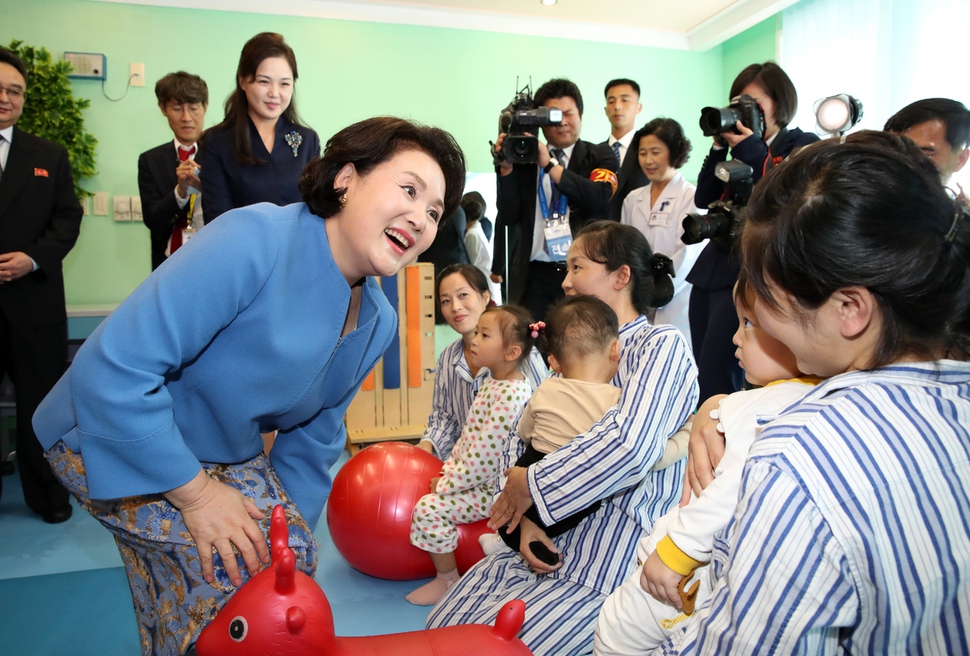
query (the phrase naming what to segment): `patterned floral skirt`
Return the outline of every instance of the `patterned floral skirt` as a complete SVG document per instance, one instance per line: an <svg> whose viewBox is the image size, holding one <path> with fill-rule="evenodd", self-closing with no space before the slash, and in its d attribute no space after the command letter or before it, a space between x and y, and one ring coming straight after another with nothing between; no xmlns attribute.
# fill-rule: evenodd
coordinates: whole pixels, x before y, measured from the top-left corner
<svg viewBox="0 0 970 656"><path fill-rule="evenodd" d="M159 494L108 500L89 499L83 458L58 441L46 454L56 475L82 507L112 532L125 565L134 603L143 655L182 656L194 644L200 631L211 621L236 589L229 580L218 554L213 552L215 578L211 584L204 580L196 546L183 522L181 513ZM285 505L289 531L289 545L294 550L299 568L313 578L317 565L317 545L306 523L288 497L266 456L262 454L250 461L231 465L202 463L209 477L237 489L250 498L266 516L259 524L268 537L272 507L278 504ZM250 576L240 556L237 561L244 583Z"/></svg>

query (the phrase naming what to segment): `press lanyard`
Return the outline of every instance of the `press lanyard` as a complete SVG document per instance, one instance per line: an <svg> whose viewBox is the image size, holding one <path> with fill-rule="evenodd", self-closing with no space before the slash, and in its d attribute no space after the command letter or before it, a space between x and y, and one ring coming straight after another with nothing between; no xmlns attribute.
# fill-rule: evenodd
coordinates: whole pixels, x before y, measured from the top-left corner
<svg viewBox="0 0 970 656"><path fill-rule="evenodd" d="M551 221L560 221L565 219L568 206L568 200L566 196L560 192L555 182L550 179L552 194L551 192L552 203L556 210L555 214L550 215L549 204L544 190L543 179L546 174L541 168L539 174L538 194L541 212L544 219L547 223Z"/></svg>

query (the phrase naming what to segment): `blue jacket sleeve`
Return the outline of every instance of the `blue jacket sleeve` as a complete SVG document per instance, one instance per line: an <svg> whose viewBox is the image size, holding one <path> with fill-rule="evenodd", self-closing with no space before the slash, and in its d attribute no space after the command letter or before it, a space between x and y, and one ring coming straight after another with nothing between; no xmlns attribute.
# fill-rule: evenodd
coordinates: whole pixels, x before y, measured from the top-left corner
<svg viewBox="0 0 970 656"><path fill-rule="evenodd" d="M150 276L88 339L59 385L69 385L77 423L78 438L84 454L91 498L110 498L167 491L188 482L199 471L200 462L187 447L175 422L172 397L164 382L186 362L193 360L256 296L274 267L278 244L256 212L242 212L231 222L205 228L168 261L163 273ZM64 403L65 399L52 393L45 402Z"/></svg>

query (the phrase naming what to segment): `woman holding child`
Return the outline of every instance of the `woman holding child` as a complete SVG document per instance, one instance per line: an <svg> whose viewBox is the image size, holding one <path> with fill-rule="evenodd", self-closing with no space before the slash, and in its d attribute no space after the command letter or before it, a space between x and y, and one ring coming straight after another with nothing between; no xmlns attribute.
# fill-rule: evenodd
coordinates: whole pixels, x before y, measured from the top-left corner
<svg viewBox="0 0 970 656"><path fill-rule="evenodd" d="M643 475L662 456L667 438L682 425L697 404L696 371L684 337L671 326L651 327L643 313L670 301L672 290L670 258L653 254L644 236L633 227L601 221L582 229L569 251L564 289L568 295L591 294L606 302L619 316L621 349L619 371L613 382L623 390L620 400L592 429L527 468L513 468L503 493L492 508L493 521L500 527L509 521L522 526L521 555L510 550L500 551L476 565L449 591L428 617L428 627L493 621L500 607L510 599L523 598L529 610L520 637L536 655L588 653L600 605L608 594L634 571L636 544L657 518L669 510L680 496L683 464ZM552 541L521 515L534 501L540 516L549 525L602 499L600 509L577 526ZM560 565L548 566L535 557L527 545L537 539L562 556ZM522 452L522 444L513 431L504 459L510 467Z"/></svg>
<svg viewBox="0 0 970 656"><path fill-rule="evenodd" d="M764 428L748 455L737 511L714 547L714 571L718 576L711 601L660 653L749 653L769 647L773 653L964 653L970 598L970 368L970 213L947 195L932 164L906 140L886 133L863 132L809 147L770 172L754 190L742 236L743 265L756 298L755 310L763 328L793 351L800 371L828 378Z"/></svg>

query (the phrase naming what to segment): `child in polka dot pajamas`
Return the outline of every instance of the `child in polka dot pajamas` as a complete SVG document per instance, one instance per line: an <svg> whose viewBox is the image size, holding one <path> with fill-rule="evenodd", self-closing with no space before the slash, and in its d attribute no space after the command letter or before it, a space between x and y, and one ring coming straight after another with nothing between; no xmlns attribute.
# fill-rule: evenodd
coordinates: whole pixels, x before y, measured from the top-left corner
<svg viewBox="0 0 970 656"><path fill-rule="evenodd" d="M415 506L410 537L411 543L429 553L437 572L436 578L407 595L406 600L417 605L434 605L459 578L454 553L458 541L457 525L471 523L486 518L493 499L506 438L533 392L519 365L531 351L536 331L530 324L531 318L527 311L517 306L489 307L480 317L477 333L471 344L470 355L482 367L489 368L490 376L483 382L465 422L460 438L442 468L441 475L431 480L431 493L422 497Z"/></svg>

